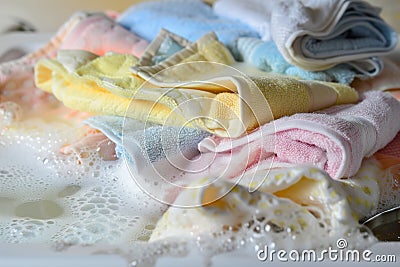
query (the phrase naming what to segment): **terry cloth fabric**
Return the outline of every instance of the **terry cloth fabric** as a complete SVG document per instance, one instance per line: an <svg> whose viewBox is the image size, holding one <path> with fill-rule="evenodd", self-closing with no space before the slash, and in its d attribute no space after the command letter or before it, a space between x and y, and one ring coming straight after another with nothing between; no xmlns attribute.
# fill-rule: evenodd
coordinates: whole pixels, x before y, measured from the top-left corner
<svg viewBox="0 0 400 267"><path fill-rule="evenodd" d="M202 161L208 162L213 158L213 163L205 170L196 174L192 173L184 174L189 177L199 175L223 175L227 177L236 177L251 169L270 168L272 162L276 164L303 164L316 166L328 172L332 178L336 179L349 177L355 174L359 168L363 158L371 156L390 142L396 135L400 129L400 123L398 116L400 109L400 102L387 93L377 92L367 92L360 103L353 105L343 105L330 108L317 113L304 113L282 118L262 126L255 131L238 139L221 138L214 136L206 139L200 143L199 148L202 153Z"/></svg>
<svg viewBox="0 0 400 267"><path fill-rule="evenodd" d="M88 118L84 123L100 131L116 144L116 154L118 158L125 158L129 160L129 164L136 173L143 173L144 168L157 168L153 165L162 165L163 171L176 167L179 161L184 161L188 158L192 158L199 154L198 147L199 142L211 134L192 128L156 125L118 116L96 116Z"/></svg>
<svg viewBox="0 0 400 267"><path fill-rule="evenodd" d="M180 51L191 44L191 42L184 38L165 29L161 29L157 36L148 46L140 58L138 63L133 67L136 69L146 66L151 66L159 64L174 54Z"/></svg>
<svg viewBox="0 0 400 267"><path fill-rule="evenodd" d="M230 19L220 18L213 12L212 8L200 0L171 0L167 1L156 1L141 3L134 5L121 14L117 20L120 24L148 41L155 39L160 30L164 28L193 42L208 33L212 31L216 33L220 41L229 48L233 50L235 41L238 37L247 36L258 37L258 33L239 21Z"/></svg>
<svg viewBox="0 0 400 267"><path fill-rule="evenodd" d="M386 56L382 56L382 60L384 68L380 74L372 78L368 79L356 79L352 82L351 86L355 88L359 92L363 92L371 90L378 90L382 91L387 90L396 89L400 88L400 47L397 47L395 51Z"/></svg>
<svg viewBox="0 0 400 267"><path fill-rule="evenodd" d="M129 68L137 63L137 58L127 54L108 54L102 57L83 51L60 51L58 59L49 60L49 59L39 61L35 69L35 81L38 87L47 92L52 92L56 98L72 109L100 114L127 116L137 119L150 121L155 123L164 124L168 118L168 123L174 125L185 125L187 121L177 112L172 112L173 108L165 106L158 98L166 92L154 89L150 91L138 90L142 83L142 79L130 73ZM190 54L191 58L184 58L188 61L203 61L207 60L221 64L230 64L233 60L230 53L216 38L214 34L210 34L210 38L204 37L192 46L200 48ZM192 94L187 94L195 99L197 93L192 90ZM199 95L207 95L207 92L200 92ZM134 95L135 99L131 99Z"/></svg>
<svg viewBox="0 0 400 267"><path fill-rule="evenodd" d="M61 50L57 59L44 59L39 61L35 67L35 82L37 87L52 94L67 107L76 110L94 113L124 116L128 109L131 101L127 96L132 96L143 81L139 78L135 77L130 74L129 68L137 62L137 58L132 55L111 53L100 57L89 52L78 50ZM141 106L146 107L145 101L142 101ZM140 108L135 111L140 114ZM135 105L134 99L131 104Z"/></svg>
<svg viewBox="0 0 400 267"><path fill-rule="evenodd" d="M187 63L196 60L229 64L233 64L233 59L228 52L217 40L214 34L210 33L155 66L143 66L139 64L131 68L133 73L144 79L153 86L162 87L158 90L154 89L142 90L140 97L149 101L150 94L154 95L153 100L159 99L162 94L169 97L170 109L178 107L182 110L182 115L188 120L199 117L196 121L201 128L221 136L238 136L245 132L274 119L300 112L310 112L336 104L353 103L358 100L358 95L352 88L334 83L328 83L313 81L303 81L286 76L267 74L263 76L247 78L228 66L220 64L212 64L203 62ZM157 49L143 53L146 59L143 65L151 64L151 59ZM162 38L155 41L155 47L159 47L162 42ZM172 94L166 94L166 89L171 90ZM211 119L202 119L202 117ZM149 47L153 47L152 43Z"/></svg>
<svg viewBox="0 0 400 267"><path fill-rule="evenodd" d="M0 84L4 84L8 79L8 75L15 75L15 73L27 72L32 71L35 63L42 58L52 58L56 56L58 50L63 49L78 49L85 50L100 55L104 54L105 52L112 51L120 53L127 53L140 56L148 43L121 27L115 22L102 13L97 13L91 14L82 12L78 12L72 16L69 20L62 25L54 37L41 49L33 53L29 54L18 60L5 63L0 65Z"/></svg>
<svg viewBox="0 0 400 267"><path fill-rule="evenodd" d="M115 22L103 14L99 13L92 14L80 12L75 14L65 23L60 28L53 38L42 48L17 60L4 63L0 65L0 89L2 93L0 97L1 101L14 101L19 104L23 109L27 110L26 115L46 113L44 110L51 110L60 106L52 96L35 87L34 82L33 72L35 64L41 59L53 58L57 55L57 51L61 49L83 49L100 55L106 51L117 51L123 53L133 53L139 55L143 52L145 41L139 38L132 33L124 29Z"/></svg>
<svg viewBox="0 0 400 267"><path fill-rule="evenodd" d="M351 64L361 69L371 65L371 57L380 56L388 53L396 47L397 39L397 33L379 17L380 10L363 1L339 0L318 1L314 0L293 0L291 1L277 1L271 16L271 35L279 50L287 62L307 70L316 71L327 69L344 62Z"/></svg>
<svg viewBox="0 0 400 267"><path fill-rule="evenodd" d="M299 112L308 112L337 104L352 103L358 100L358 94L350 87L333 83L297 80L286 76L269 75L248 79L236 71L232 75L232 68L226 66L234 61L228 50L217 40L215 35L211 33L155 66L133 67L138 76L131 75L128 70L129 66L135 65L136 58L129 55L111 54L100 57L81 51L63 51L57 60L42 60L37 64L35 74L37 86L48 92L51 92L68 107L82 111L111 115L127 116L139 120L162 124L180 126L188 124L219 135L237 137L245 132L274 119ZM147 79L146 84L140 78Z"/></svg>
<svg viewBox="0 0 400 267"><path fill-rule="evenodd" d="M87 50L96 54L102 55L108 52L123 53L131 54L135 56L140 57L148 45L148 42L122 27L109 17L102 13L95 13L78 24L71 33L68 34L62 43L60 49L78 49Z"/></svg>
<svg viewBox="0 0 400 267"><path fill-rule="evenodd" d="M248 1L238 0L218 0L214 3L213 8L214 12L221 17L240 21L248 25L257 32L263 41L267 41L271 40L271 33L270 24L271 14L276 1L272 0L267 1L261 0L252 0Z"/></svg>
<svg viewBox="0 0 400 267"><path fill-rule="evenodd" d="M265 229L269 233L257 235L257 241L265 245L273 241L276 247L282 247L289 239L291 247L304 249L319 246L321 238L330 243L336 242L337 238L358 225L357 219L354 215L346 199L346 194L341 188L339 182L333 180L324 172L315 168L298 167L273 169L268 172L258 172L250 177L244 177L239 181L233 181L221 180L211 183L206 179L192 183L182 190L173 203L158 222L152 234L150 241L173 237L186 237L190 235L217 235L227 229L231 229L244 235L247 233L254 237L258 230ZM256 192L252 190L248 182L254 179L262 181ZM182 206L190 206L191 208L182 208ZM374 240L364 240L370 242Z"/></svg>
<svg viewBox="0 0 400 267"><path fill-rule="evenodd" d="M237 44L237 49L240 56L244 62L252 65L264 71L289 75L294 76L307 80L316 80L332 82L336 82L344 84L350 84L356 77L362 79L374 76L381 71L380 64L377 65L380 69L375 69L370 72L360 71L354 68L350 65L344 63L323 71L308 71L288 63L279 52L274 42L272 41L264 42L257 38L243 37L238 39Z"/></svg>

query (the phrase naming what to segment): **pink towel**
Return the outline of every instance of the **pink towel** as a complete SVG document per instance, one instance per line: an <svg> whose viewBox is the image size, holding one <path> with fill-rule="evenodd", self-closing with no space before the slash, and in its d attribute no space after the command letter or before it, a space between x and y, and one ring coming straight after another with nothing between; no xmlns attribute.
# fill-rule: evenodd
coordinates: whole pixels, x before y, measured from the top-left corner
<svg viewBox="0 0 400 267"><path fill-rule="evenodd" d="M103 55L108 52L124 53L131 54L137 57L141 57L148 44L148 42L140 38L133 33L124 28L107 16L101 13L93 15L82 21L75 27L73 31L69 33L63 41L60 49L83 49L99 55Z"/></svg>
<svg viewBox="0 0 400 267"><path fill-rule="evenodd" d="M87 14L89 13L78 12L71 17L68 21L63 24L55 35L44 47L17 60L6 62L0 65L0 102L11 101L18 103L22 108L27 110L29 114L47 112L59 103L54 97L36 88L33 82L33 68L37 61L43 58L51 58L55 57L59 49L79 49L86 50L101 55L109 51L121 53L129 53L140 57L148 43L131 32L125 29L103 13Z"/></svg>
<svg viewBox="0 0 400 267"><path fill-rule="evenodd" d="M335 179L344 178L354 175L360 167L363 158L371 156L390 142L400 130L400 102L388 93L378 92L368 92L363 95L363 99L359 104L335 106L317 113L302 113L280 119L262 126L248 135L235 139L222 138L214 136L203 140L198 146L202 154L200 160L196 161L197 166L188 166L189 172L185 172L185 178L208 177L221 177L230 178L237 177L246 172L264 168L287 166L291 164L298 164L313 165L325 170ZM195 169L204 170L195 173Z"/></svg>
<svg viewBox="0 0 400 267"><path fill-rule="evenodd" d="M393 140L386 146L382 149L377 152L378 153L390 156L395 157L400 159L400 131Z"/></svg>

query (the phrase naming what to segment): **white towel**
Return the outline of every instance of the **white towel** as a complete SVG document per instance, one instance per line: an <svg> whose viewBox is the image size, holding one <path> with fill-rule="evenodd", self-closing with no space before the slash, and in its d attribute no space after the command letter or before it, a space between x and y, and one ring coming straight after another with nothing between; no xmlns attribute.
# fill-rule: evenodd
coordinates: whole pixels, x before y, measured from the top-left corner
<svg viewBox="0 0 400 267"><path fill-rule="evenodd" d="M267 41L271 39L270 22L270 18L273 6L276 1L268 0L245 0L247 1L239 0L219 0L214 3L213 8L214 12L218 15L222 17L226 17L230 19L237 19L253 28L261 37L263 41Z"/></svg>

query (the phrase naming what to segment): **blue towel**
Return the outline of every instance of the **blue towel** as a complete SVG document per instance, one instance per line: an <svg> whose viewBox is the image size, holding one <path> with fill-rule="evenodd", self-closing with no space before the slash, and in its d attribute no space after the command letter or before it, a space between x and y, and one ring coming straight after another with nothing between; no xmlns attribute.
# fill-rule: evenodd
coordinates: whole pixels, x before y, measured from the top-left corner
<svg viewBox="0 0 400 267"><path fill-rule="evenodd" d="M125 11L118 19L118 23L146 40L151 41L155 38L161 29L164 28L193 42L197 40L209 32L214 31L220 41L230 49L235 55L235 41L240 37L258 37L258 33L245 24L238 21L226 18L220 18L213 12L212 8L200 0L170 0L166 1L147 2L134 5Z"/></svg>
<svg viewBox="0 0 400 267"><path fill-rule="evenodd" d="M375 8L364 2L352 1L341 19L337 23L330 34L322 37L308 36L302 42L304 54L309 57L319 59L324 59L339 56L352 55L356 53L375 53L392 51L397 43L397 33L379 16L380 8Z"/></svg>
<svg viewBox="0 0 400 267"><path fill-rule="evenodd" d="M197 129L185 127L164 126L122 117L118 116L96 116L86 119L84 123L100 131L116 144L116 154L118 158L124 158L128 159L130 163L134 165L140 162L149 165L167 159L171 159L179 154L189 158L193 157L199 153L197 146L204 138L211 134ZM134 166L137 170L146 166Z"/></svg>
<svg viewBox="0 0 400 267"><path fill-rule="evenodd" d="M162 42L159 48L156 52L156 53L152 59L153 66L154 65L156 65L163 61L174 54L178 52L184 48L184 46L182 46L177 42L168 36L166 36L164 40Z"/></svg>
<svg viewBox="0 0 400 267"><path fill-rule="evenodd" d="M326 0L322 1L308 0L294 0L292 1L277 1L271 14L271 36L282 55L289 63L310 71L318 71L325 70L342 63L348 63L359 70L368 72L375 67L371 63L371 57L386 55L396 47L398 35L379 15L380 9L372 6L365 1L353 0Z"/></svg>
<svg viewBox="0 0 400 267"><path fill-rule="evenodd" d="M374 76L381 71L381 67L380 60L376 58L371 58L376 66L371 72L367 72L360 70L349 64L344 63L323 71L308 71L290 64L286 61L278 50L274 42L272 41L264 42L257 38L245 37L243 38L239 38L237 42L237 47L238 53L244 62L248 63L264 71L283 74L300 77L301 79L310 80L316 80L332 82L336 82L344 84L350 84L356 76L357 77L362 79Z"/></svg>

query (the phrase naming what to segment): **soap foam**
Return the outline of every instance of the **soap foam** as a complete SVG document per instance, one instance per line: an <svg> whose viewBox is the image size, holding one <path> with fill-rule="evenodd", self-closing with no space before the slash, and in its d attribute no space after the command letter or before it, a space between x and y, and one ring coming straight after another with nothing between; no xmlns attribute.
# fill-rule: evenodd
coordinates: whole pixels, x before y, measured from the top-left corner
<svg viewBox="0 0 400 267"><path fill-rule="evenodd" d="M296 232L292 231L293 227L282 227L273 224L273 219L280 214L260 214L257 208L249 212L250 217L243 217L243 224L230 226L211 233L191 233L186 237L173 237L150 242L142 242L149 240L159 220L168 207L156 201L141 191L136 185L123 161L103 161L95 149L85 151L85 158L78 158L76 154L62 155L58 149L74 140L81 132L81 127L62 122L45 122L38 120L32 120L3 130L0 145L0 231L0 243L38 243L55 245L59 248L72 245L112 245L118 250L100 252L109 253L117 252L124 256L135 266L145 263L153 263L158 258L164 256L184 256L194 250L199 251L206 258L217 254L240 249L244 249L254 256L254 251L265 245L273 247L290 248L296 243L299 247L306 241L311 242L310 247L326 247L335 240L332 238L327 239L331 230L322 216L316 227ZM343 236L356 247L369 246L375 240L368 231L358 227L350 229L344 229ZM23 211L17 212L18 208L25 205L41 205L57 207L56 212L31 216ZM295 212L285 214L288 222L298 222ZM276 204L273 199L259 199L270 204ZM314 215L318 217L317 208ZM301 224L296 228L301 230Z"/></svg>
<svg viewBox="0 0 400 267"><path fill-rule="evenodd" d="M138 240L148 239L157 220L162 214L166 207L152 199L137 189L122 160L113 162L102 160L98 155L96 150L86 150L87 157L80 159L79 165L77 155L63 155L58 151L62 146L71 142L80 132L79 125L72 129L70 124L58 123L48 123L37 120L33 120L2 131L0 149L0 208L0 242L11 243L41 243L50 244L61 243L73 245L112 244L129 244Z"/></svg>

